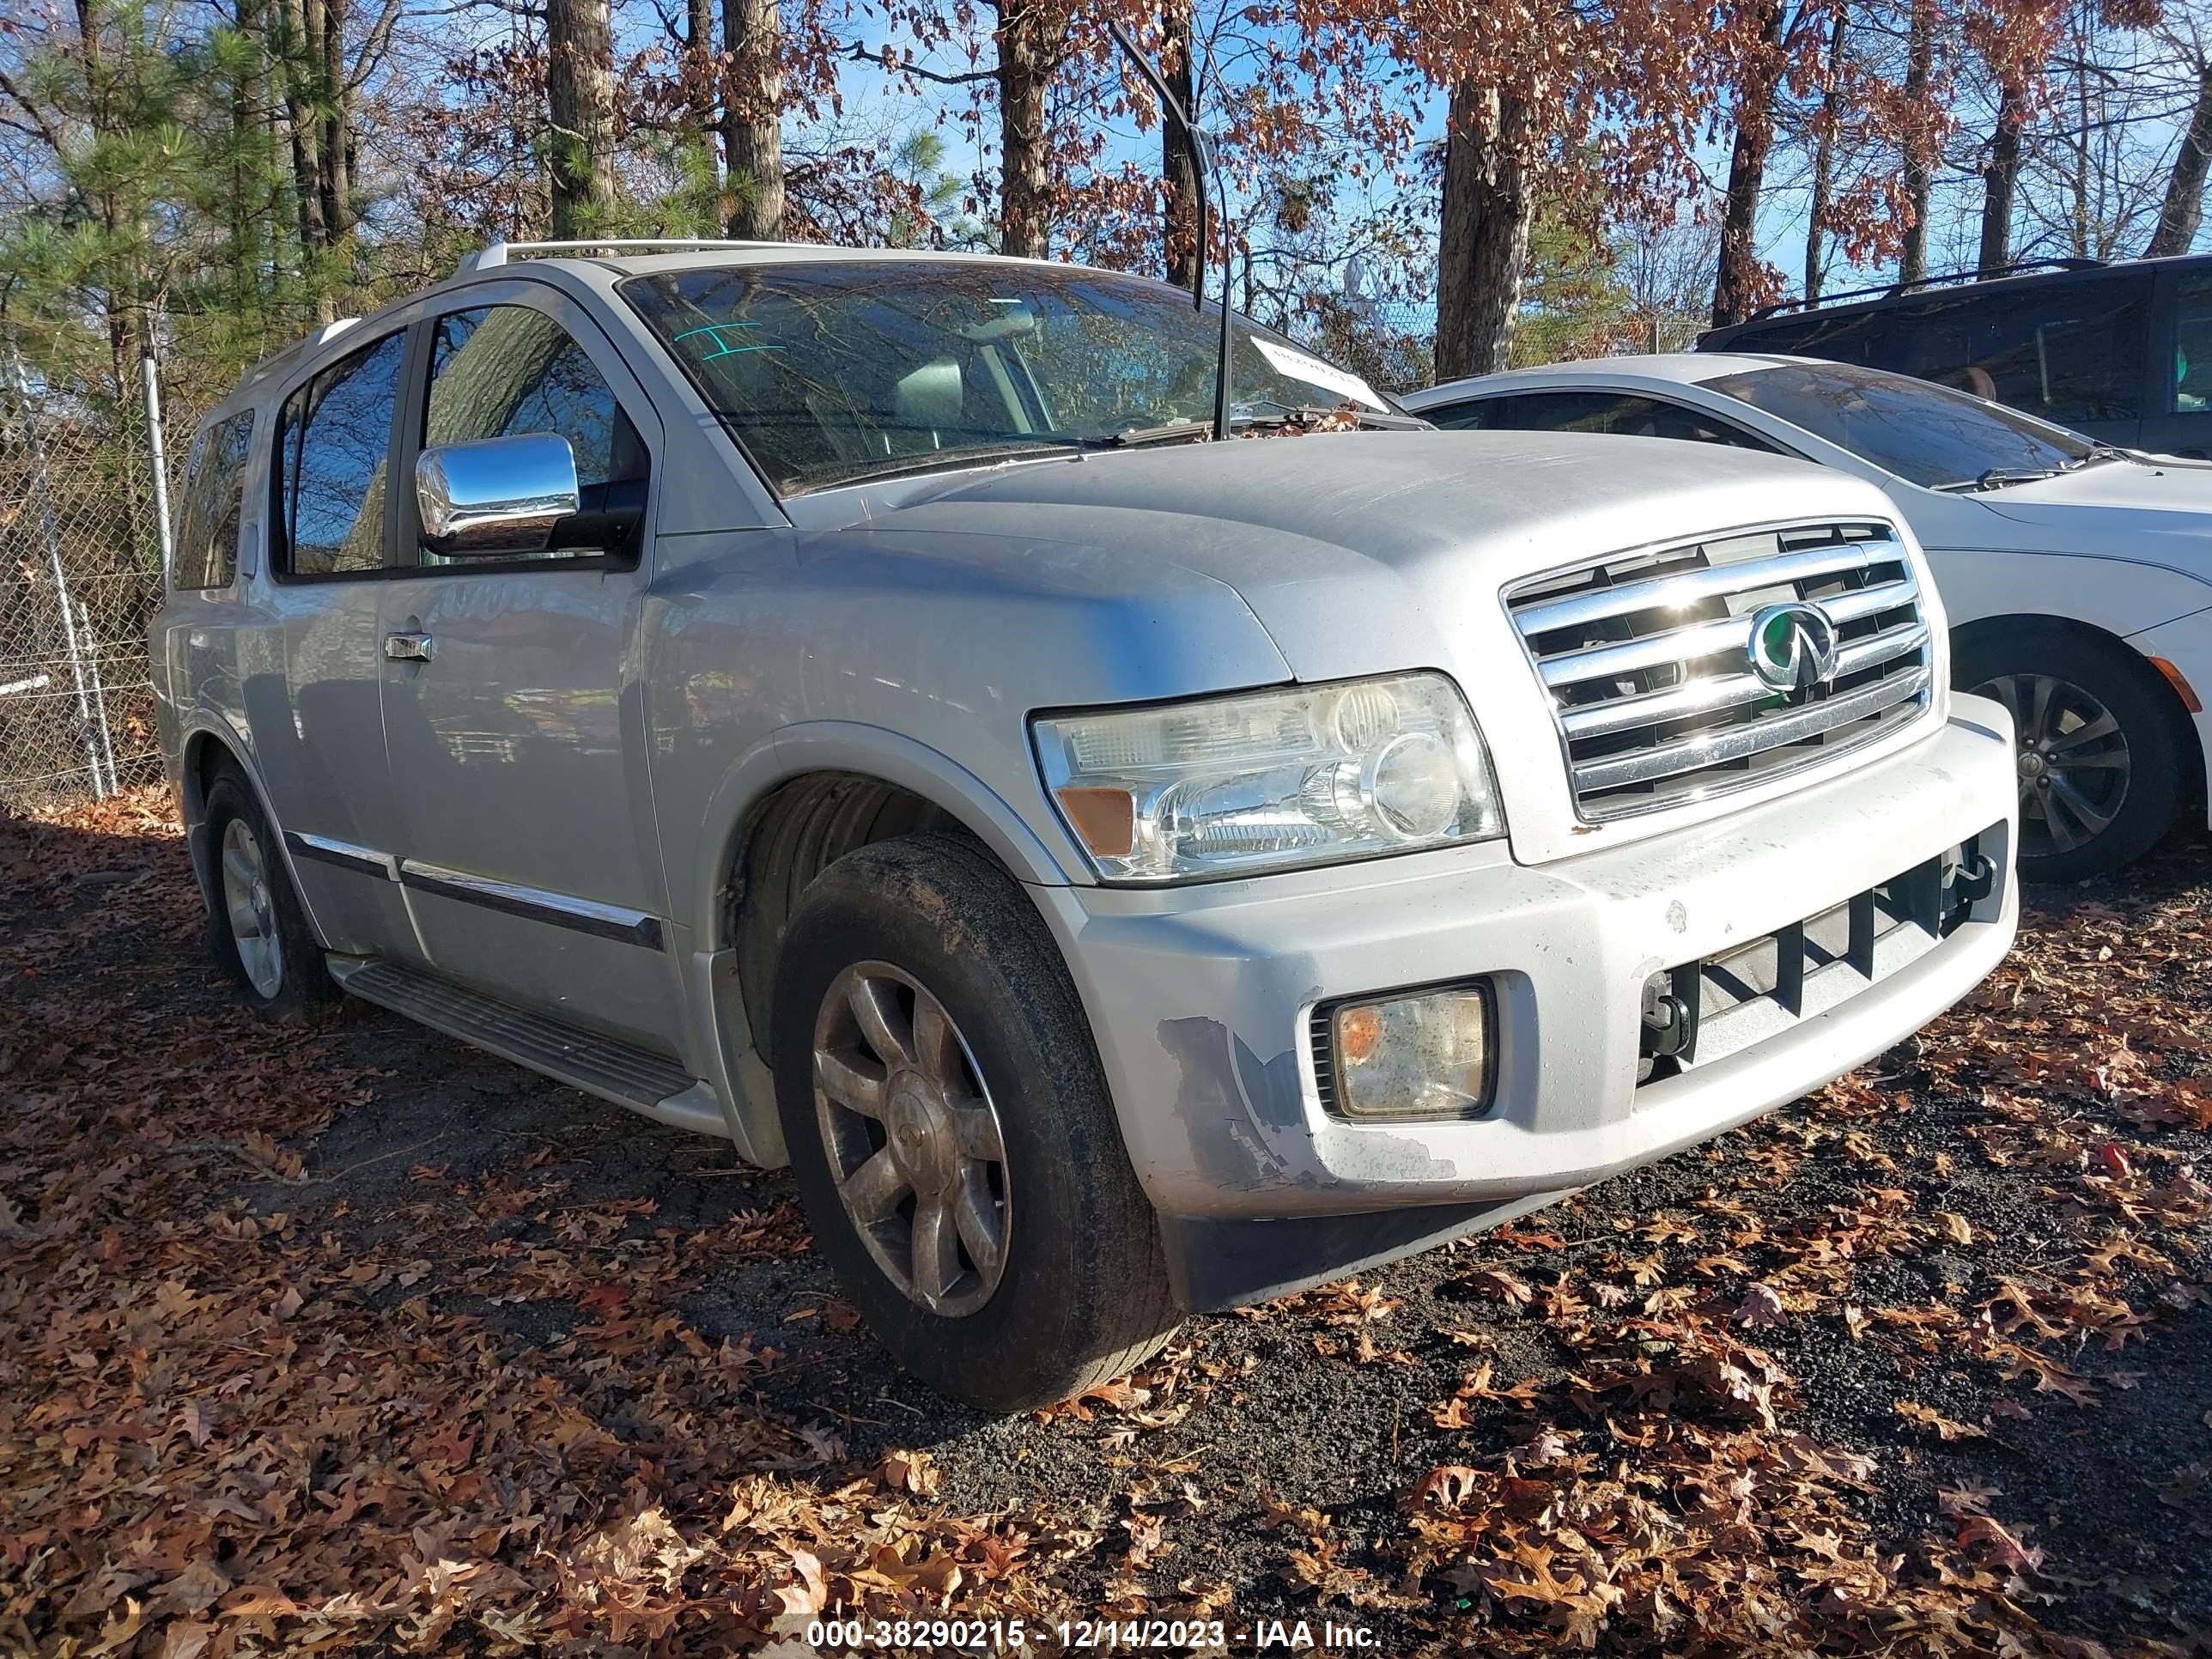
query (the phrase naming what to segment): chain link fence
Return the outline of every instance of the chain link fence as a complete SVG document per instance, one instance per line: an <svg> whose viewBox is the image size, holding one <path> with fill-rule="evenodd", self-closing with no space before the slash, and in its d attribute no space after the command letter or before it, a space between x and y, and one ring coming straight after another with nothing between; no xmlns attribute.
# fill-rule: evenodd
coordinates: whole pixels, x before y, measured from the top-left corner
<svg viewBox="0 0 2212 1659"><path fill-rule="evenodd" d="M0 575L0 805L21 811L94 799L161 777L146 643L148 624L160 605L165 499L152 461L160 423L149 422L143 405L94 398L29 371L11 347L0 351L0 546L6 556Z"/></svg>

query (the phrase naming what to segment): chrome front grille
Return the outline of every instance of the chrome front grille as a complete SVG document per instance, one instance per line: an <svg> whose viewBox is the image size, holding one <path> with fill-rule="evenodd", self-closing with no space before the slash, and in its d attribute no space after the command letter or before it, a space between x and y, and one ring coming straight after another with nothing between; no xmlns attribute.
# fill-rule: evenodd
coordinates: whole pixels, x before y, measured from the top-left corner
<svg viewBox="0 0 2212 1659"><path fill-rule="evenodd" d="M1819 762L1908 721L1929 702L1935 657L1906 550L1887 525L1869 522L1788 526L1627 555L1540 576L1508 589L1505 604L1553 702L1579 815L1590 822L1622 817L1759 782ZM1825 684L1778 692L1751 670L1751 617L1764 606L1809 600L1835 625L1836 670Z"/></svg>

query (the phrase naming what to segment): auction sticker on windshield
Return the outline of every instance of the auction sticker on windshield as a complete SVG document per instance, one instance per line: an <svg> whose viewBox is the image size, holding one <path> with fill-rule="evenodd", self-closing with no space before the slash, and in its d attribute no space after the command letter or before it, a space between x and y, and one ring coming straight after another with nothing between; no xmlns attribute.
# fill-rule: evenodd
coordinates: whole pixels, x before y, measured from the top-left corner
<svg viewBox="0 0 2212 1659"><path fill-rule="evenodd" d="M1363 379L1294 348L1255 335L1250 342L1279 373L1336 392L1378 410L1387 410L1386 403Z"/></svg>

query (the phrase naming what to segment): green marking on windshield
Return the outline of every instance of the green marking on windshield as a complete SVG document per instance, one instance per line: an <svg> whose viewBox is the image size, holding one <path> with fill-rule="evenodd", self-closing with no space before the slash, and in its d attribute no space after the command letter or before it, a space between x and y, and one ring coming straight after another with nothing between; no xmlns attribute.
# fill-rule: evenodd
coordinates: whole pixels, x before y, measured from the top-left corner
<svg viewBox="0 0 2212 1659"><path fill-rule="evenodd" d="M719 349L706 353L698 359L702 363L735 355L782 349L776 343L739 345L724 337L724 331L752 329L763 326L757 320L735 320L701 325L684 331L672 337L671 343L679 343L698 335L708 335Z"/></svg>

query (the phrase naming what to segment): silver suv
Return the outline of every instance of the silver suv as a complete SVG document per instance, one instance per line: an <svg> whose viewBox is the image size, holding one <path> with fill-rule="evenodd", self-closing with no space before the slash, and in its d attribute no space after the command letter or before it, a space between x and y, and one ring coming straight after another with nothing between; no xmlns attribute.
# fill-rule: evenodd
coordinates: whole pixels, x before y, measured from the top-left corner
<svg viewBox="0 0 2212 1659"><path fill-rule="evenodd" d="M819 1244L884 1346L947 1395L1005 1410L1060 1398L1145 1358L1186 1310L1265 1298L1498 1221L1745 1121L1893 1044L1977 983L2013 936L2014 760L2002 710L1947 691L1946 629L1912 536L1872 486L1793 461L1716 448L1552 434L1307 430L1313 407L1407 425L1359 378L1241 322L1221 364L1215 319L1155 282L1047 263L803 246L488 249L453 280L264 363L203 425L155 662L166 741L220 960L277 1018L342 988L667 1122L726 1138L754 1164L791 1166Z"/></svg>

